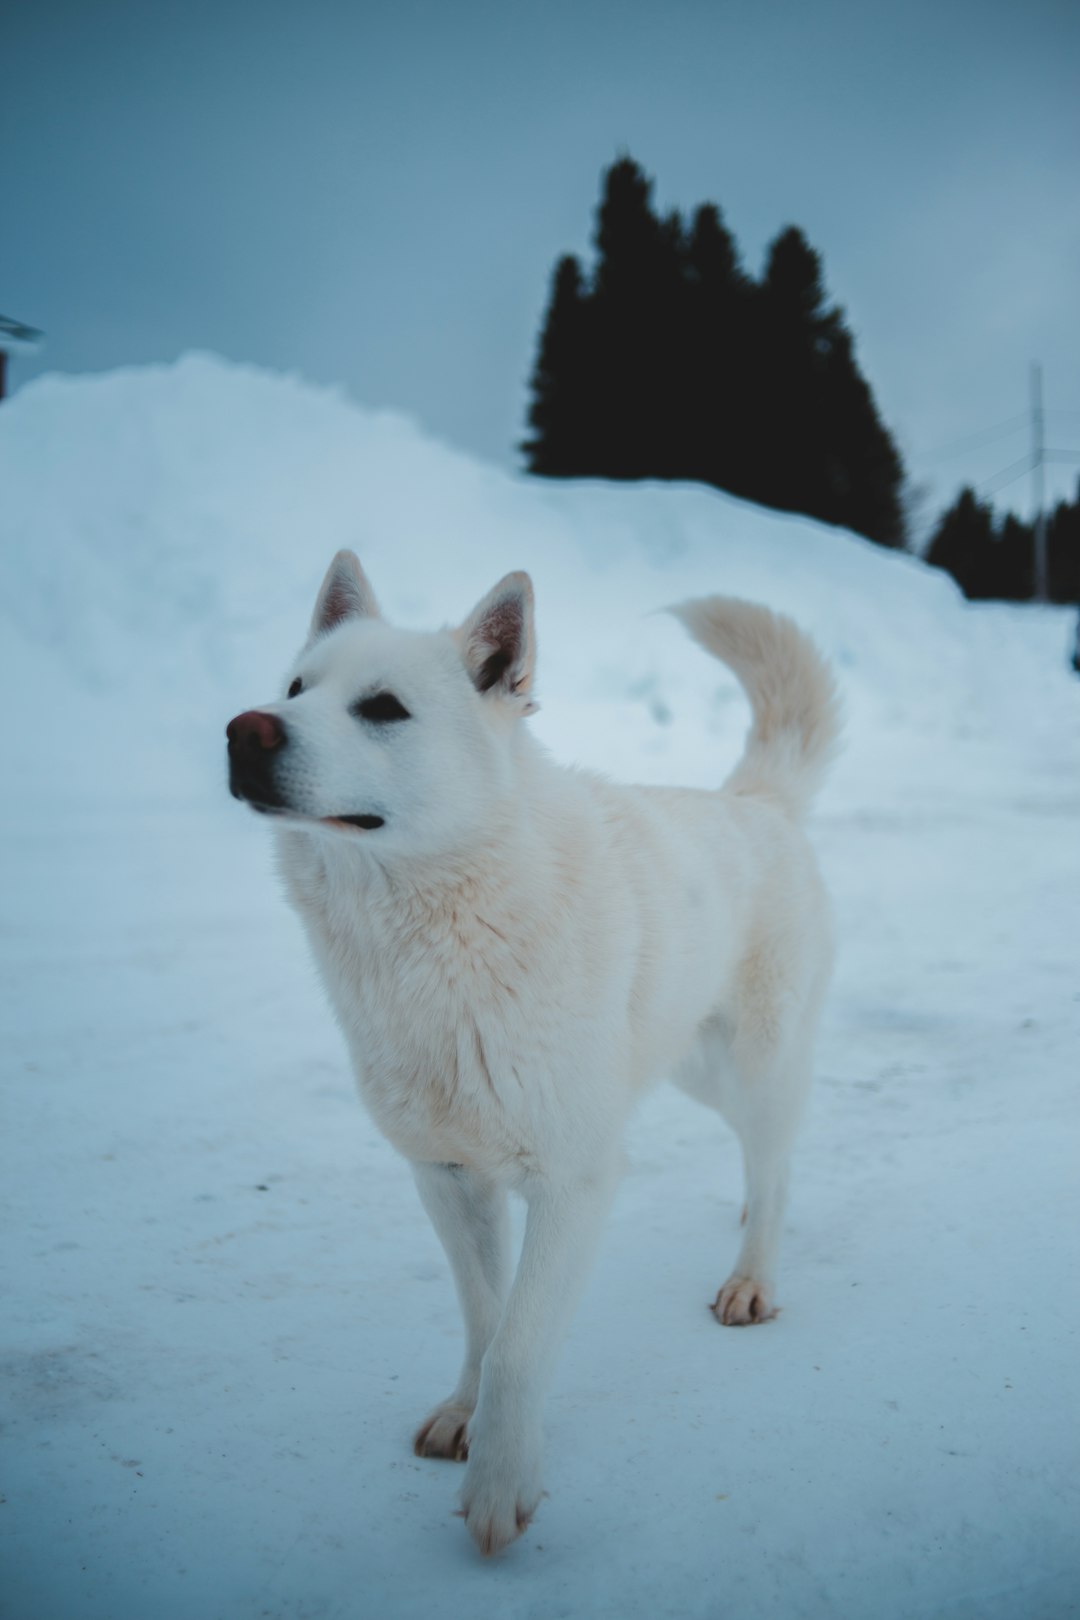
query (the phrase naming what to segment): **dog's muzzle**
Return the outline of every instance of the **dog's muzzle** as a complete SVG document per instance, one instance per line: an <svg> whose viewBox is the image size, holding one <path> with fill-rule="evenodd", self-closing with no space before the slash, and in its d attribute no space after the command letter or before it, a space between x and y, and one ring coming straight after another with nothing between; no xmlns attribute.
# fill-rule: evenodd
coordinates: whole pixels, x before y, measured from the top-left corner
<svg viewBox="0 0 1080 1620"><path fill-rule="evenodd" d="M231 720L226 728L230 771L229 786L234 797L248 801L258 808L282 808L282 802L273 782L273 769L276 756L286 742L284 723L274 715L263 711L253 710L244 712Z"/></svg>

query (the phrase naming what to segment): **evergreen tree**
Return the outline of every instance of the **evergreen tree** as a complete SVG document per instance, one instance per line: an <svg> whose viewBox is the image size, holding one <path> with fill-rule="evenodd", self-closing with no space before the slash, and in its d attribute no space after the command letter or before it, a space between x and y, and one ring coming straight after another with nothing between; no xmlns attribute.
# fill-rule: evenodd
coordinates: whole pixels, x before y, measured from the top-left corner
<svg viewBox="0 0 1080 1620"><path fill-rule="evenodd" d="M652 182L630 157L622 157L605 174L595 236L596 268L588 285L575 260L562 260L556 272L532 380L531 437L524 446L530 470L550 476L588 475L611 478L696 478L752 499L855 528L886 545L902 544L902 466L855 360L853 341L839 310L827 306L820 257L796 228L785 229L772 245L760 285L742 273L734 241L715 205L698 207L688 228L677 212L659 219L652 206Z"/></svg>
<svg viewBox="0 0 1080 1620"><path fill-rule="evenodd" d="M1032 526L1024 523L1011 514L1007 514L1002 524L995 531L988 555L983 560L983 570L970 594L977 599L1019 601L1031 600L1034 594L1034 535Z"/></svg>
<svg viewBox="0 0 1080 1620"><path fill-rule="evenodd" d="M891 548L904 545L903 466L894 442L881 421L870 388L859 371L854 356L852 336L837 313L828 333L823 370L823 415L827 439L824 463L827 486L821 515L833 512L832 520Z"/></svg>
<svg viewBox="0 0 1080 1620"><path fill-rule="evenodd" d="M1047 550L1050 599L1055 602L1080 604L1080 483L1078 483L1076 499L1071 503L1061 501L1047 519Z"/></svg>
<svg viewBox="0 0 1080 1620"><path fill-rule="evenodd" d="M770 246L758 302L757 339L750 408L755 428L750 486L755 498L779 507L839 522L830 493L832 480L827 463L829 449L822 407L829 315L826 309L820 258L796 227L784 230Z"/></svg>
<svg viewBox="0 0 1080 1620"><path fill-rule="evenodd" d="M853 339L839 309L827 307L820 257L797 228L788 228L771 245L761 295L757 413L762 424L759 454L766 457L758 472L759 499L851 528L887 546L903 545L902 465L893 441L881 422L870 389L856 365Z"/></svg>
<svg viewBox="0 0 1080 1620"><path fill-rule="evenodd" d="M1034 595L1034 526L1008 514L998 526L989 503L979 503L972 489L966 488L941 518L925 560L950 572L969 599L1027 601ZM1048 592L1051 602L1080 603L1080 486L1075 503L1060 502L1047 519Z"/></svg>
<svg viewBox="0 0 1080 1620"><path fill-rule="evenodd" d="M753 285L741 269L735 242L715 205L707 204L696 209L685 249L686 287L680 349L684 359L682 402L685 477L695 477L738 494L750 494L748 463L753 440L748 406L753 348Z"/></svg>
<svg viewBox="0 0 1080 1620"><path fill-rule="evenodd" d="M974 491L968 486L943 516L926 555L926 561L949 572L970 600L1030 600L1034 584L1034 556L1033 529L1010 514L999 527L990 504L978 501Z"/></svg>
<svg viewBox="0 0 1080 1620"><path fill-rule="evenodd" d="M676 214L661 222L651 210L652 182L628 156L615 163L606 175L596 234L597 262L590 305L597 377L597 419L592 428L593 475L619 479L678 476L673 470L677 433L672 429L671 413L678 410L677 388L679 377L678 335L683 247L681 224Z"/></svg>
<svg viewBox="0 0 1080 1620"><path fill-rule="evenodd" d="M965 595L971 596L983 570L981 559L994 542L994 519L990 503L980 503L971 487L965 485L956 501L943 515L926 554L926 561L949 572Z"/></svg>
<svg viewBox="0 0 1080 1620"><path fill-rule="evenodd" d="M531 473L556 477L582 476L590 473L590 443L591 391L595 384L597 371L590 352L590 334L585 288L580 265L575 257L567 256L558 261L552 280L552 291L531 382L533 397L528 419L534 435L522 445Z"/></svg>

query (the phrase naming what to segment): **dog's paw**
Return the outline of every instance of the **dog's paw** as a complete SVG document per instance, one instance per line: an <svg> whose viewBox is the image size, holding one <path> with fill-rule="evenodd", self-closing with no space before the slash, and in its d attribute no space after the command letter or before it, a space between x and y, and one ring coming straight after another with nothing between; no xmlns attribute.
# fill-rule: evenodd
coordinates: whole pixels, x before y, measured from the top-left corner
<svg viewBox="0 0 1080 1620"><path fill-rule="evenodd" d="M464 1462L469 1456L468 1424L472 1414L470 1409L451 1400L442 1403L431 1413L414 1435L413 1448L415 1455L421 1457L438 1458Z"/></svg>
<svg viewBox="0 0 1080 1620"><path fill-rule="evenodd" d="M483 1458L475 1453L469 1463L461 1496L461 1515L482 1556L491 1558L520 1536L530 1523L542 1494L539 1467L520 1470L502 1466L493 1468L484 1464Z"/></svg>
<svg viewBox="0 0 1080 1620"><path fill-rule="evenodd" d="M724 1284L711 1307L712 1312L718 1322L728 1326L752 1325L773 1319L778 1313L778 1309L772 1302L771 1291L768 1286L751 1278L733 1276Z"/></svg>

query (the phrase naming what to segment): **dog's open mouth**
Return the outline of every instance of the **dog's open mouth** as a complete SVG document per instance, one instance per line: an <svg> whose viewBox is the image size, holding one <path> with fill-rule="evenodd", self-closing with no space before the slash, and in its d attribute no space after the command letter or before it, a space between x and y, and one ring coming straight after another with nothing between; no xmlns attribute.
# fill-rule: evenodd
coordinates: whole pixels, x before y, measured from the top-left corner
<svg viewBox="0 0 1080 1620"><path fill-rule="evenodd" d="M327 826L356 828L366 831L375 830L385 825L385 818L372 813L319 817L308 816L284 806L271 804L253 799L233 790L234 796L243 800L254 810L260 814L281 817L301 821L318 821Z"/></svg>

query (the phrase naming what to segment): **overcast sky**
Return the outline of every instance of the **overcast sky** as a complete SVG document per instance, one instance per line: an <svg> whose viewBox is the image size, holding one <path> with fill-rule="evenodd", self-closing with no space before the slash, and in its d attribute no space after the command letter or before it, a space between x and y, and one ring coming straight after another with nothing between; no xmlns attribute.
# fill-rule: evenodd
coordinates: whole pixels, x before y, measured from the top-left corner
<svg viewBox="0 0 1080 1620"><path fill-rule="evenodd" d="M768 241L786 223L799 223L824 256L828 286L856 330L860 360L917 480L931 480L929 507L944 505L964 478L987 480L1026 453L1030 361L1044 363L1048 444L1080 452L1080 5L1074 0L910 0L885 6L870 0L575 0L452 0L124 3L119 0L8 0L0 15L2 185L0 311L47 330L47 346L13 368L16 386L42 369L95 370L205 349L341 384L361 403L402 407L443 438L512 467L524 425L527 380L553 261L566 250L588 254L601 169L626 149L653 175L661 208L718 201L755 274ZM1051 490L1074 491L1080 455L1049 467ZM949 449L1014 419L1018 427L965 454ZM999 499L1027 511L1029 479L1002 488Z"/></svg>

